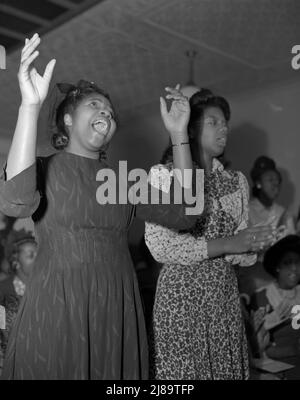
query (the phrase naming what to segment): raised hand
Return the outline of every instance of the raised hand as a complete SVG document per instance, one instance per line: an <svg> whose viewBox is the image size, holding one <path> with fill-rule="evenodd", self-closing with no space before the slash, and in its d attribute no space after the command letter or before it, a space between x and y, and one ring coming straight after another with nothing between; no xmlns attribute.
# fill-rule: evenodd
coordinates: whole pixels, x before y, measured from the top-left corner
<svg viewBox="0 0 300 400"><path fill-rule="evenodd" d="M190 113L190 106L189 101L180 91L180 86L179 84L174 88L167 87L165 90L169 93L166 95L166 99L171 99L172 103L169 111L168 111L166 102L164 98L160 97L160 106L161 114L164 124L170 135L173 143L179 142L187 138L187 126L189 121Z"/></svg>
<svg viewBox="0 0 300 400"><path fill-rule="evenodd" d="M36 50L41 40L37 33L32 36L30 40L26 38L24 48L22 49L20 66L18 74L19 85L20 87L23 105L37 105L41 106L47 95L56 60L52 59L47 65L43 75L39 74L32 64L34 60L39 56L39 52Z"/></svg>

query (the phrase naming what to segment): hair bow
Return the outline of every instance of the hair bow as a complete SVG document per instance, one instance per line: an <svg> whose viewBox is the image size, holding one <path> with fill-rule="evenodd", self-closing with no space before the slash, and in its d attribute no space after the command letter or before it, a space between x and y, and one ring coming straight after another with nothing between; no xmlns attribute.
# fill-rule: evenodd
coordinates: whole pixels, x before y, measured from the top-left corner
<svg viewBox="0 0 300 400"><path fill-rule="evenodd" d="M56 85L61 93L66 94L70 93L72 91L77 89L78 88L74 85L69 83L57 83Z"/></svg>
<svg viewBox="0 0 300 400"><path fill-rule="evenodd" d="M61 93L66 94L70 94L68 93L74 92L74 94L76 94L82 90L89 88L90 88L98 92L102 92L94 82L84 80L80 79L76 85L75 85L68 83L57 83L57 86Z"/></svg>

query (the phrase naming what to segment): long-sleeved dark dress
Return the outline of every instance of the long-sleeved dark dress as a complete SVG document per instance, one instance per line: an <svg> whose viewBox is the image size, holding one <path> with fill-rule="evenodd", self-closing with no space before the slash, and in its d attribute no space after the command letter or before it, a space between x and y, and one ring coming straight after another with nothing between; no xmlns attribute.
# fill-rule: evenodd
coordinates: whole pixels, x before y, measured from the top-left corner
<svg viewBox="0 0 300 400"><path fill-rule="evenodd" d="M152 220L180 230L194 224L196 218L185 216L184 205L152 205L112 204L100 205L96 199L96 191L100 184L96 181L97 171L108 166L101 161L63 152L52 156L38 159L36 163L8 181L2 180L0 184L0 209L6 214L18 217L32 216L35 223L36 235L39 247L36 263L19 310L10 338L1 379L146 379L148 375L148 352L145 325L139 290L127 243L127 232L134 214L146 220Z"/></svg>

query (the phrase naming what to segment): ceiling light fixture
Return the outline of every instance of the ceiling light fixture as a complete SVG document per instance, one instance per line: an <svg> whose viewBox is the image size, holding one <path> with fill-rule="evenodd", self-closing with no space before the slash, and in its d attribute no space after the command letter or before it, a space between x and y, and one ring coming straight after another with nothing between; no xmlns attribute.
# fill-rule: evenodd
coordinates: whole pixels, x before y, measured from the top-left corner
<svg viewBox="0 0 300 400"><path fill-rule="evenodd" d="M189 98L195 93L201 89L195 84L194 79L194 63L197 52L193 50L190 50L185 53L189 60L189 79L187 83L181 88L181 92L188 98Z"/></svg>

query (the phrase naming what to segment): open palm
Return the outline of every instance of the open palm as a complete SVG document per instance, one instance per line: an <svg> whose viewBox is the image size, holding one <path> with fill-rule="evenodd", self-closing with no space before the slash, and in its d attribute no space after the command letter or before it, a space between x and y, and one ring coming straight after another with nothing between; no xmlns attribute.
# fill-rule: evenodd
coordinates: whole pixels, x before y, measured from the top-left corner
<svg viewBox="0 0 300 400"><path fill-rule="evenodd" d="M175 135L179 135L183 132L186 131L189 120L190 114L190 106L189 101L179 90L179 85L177 85L175 89L171 88L165 88L170 93L165 97L170 100L171 98L172 102L169 112L167 109L166 101L161 97L161 113L164 124L166 128L171 134Z"/></svg>
<svg viewBox="0 0 300 400"><path fill-rule="evenodd" d="M21 61L18 76L22 99L22 103L33 105L42 105L47 95L56 60L51 60L46 66L44 74L40 75L32 65L33 62L37 57L39 53L36 49L40 42L39 36L36 33L30 40L26 39L25 45L22 51L21 57Z"/></svg>

